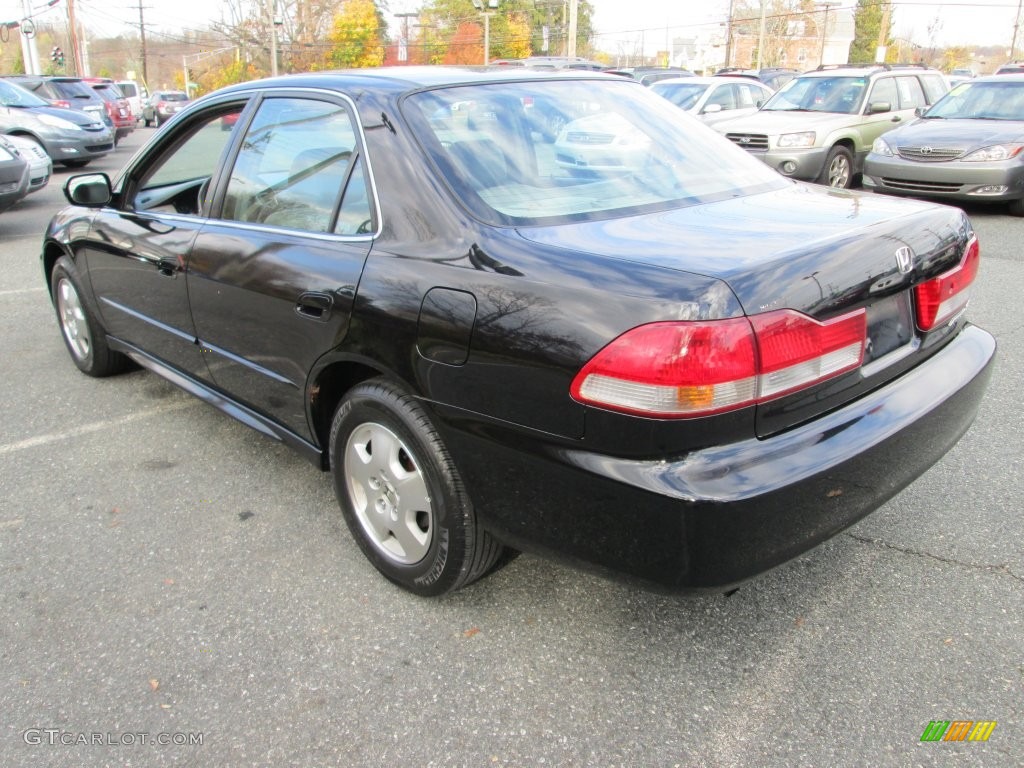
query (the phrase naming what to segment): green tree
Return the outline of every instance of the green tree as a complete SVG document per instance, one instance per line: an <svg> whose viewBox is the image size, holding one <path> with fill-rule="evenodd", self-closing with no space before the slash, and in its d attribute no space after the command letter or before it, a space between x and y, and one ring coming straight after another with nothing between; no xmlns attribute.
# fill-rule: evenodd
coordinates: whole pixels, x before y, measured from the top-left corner
<svg viewBox="0 0 1024 768"><path fill-rule="evenodd" d="M883 20L886 10L885 6L890 5L886 0L858 0L854 15L855 27L855 38L850 48L849 61L859 63L874 62ZM889 29L886 29L885 44L891 46L892 41L888 36Z"/></svg>
<svg viewBox="0 0 1024 768"><path fill-rule="evenodd" d="M335 16L329 39L331 47L327 55L330 65L343 68L379 66L384 61L386 46L386 24L381 9L374 0L344 0L340 10Z"/></svg>

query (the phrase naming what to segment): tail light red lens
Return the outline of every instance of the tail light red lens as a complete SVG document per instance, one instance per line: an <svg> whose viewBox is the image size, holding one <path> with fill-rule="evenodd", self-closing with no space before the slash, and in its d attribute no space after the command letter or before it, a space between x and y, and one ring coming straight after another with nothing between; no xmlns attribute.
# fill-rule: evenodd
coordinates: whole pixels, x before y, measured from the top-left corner
<svg viewBox="0 0 1024 768"><path fill-rule="evenodd" d="M954 268L920 285L915 288L917 322L920 330L929 331L949 321L966 308L970 298L970 287L977 275L980 262L980 248L977 238L972 236L966 248L961 262Z"/></svg>
<svg viewBox="0 0 1024 768"><path fill-rule="evenodd" d="M861 365L866 333L866 313L863 309L822 323L789 309L746 318L696 322L672 322L648 324L628 331L601 350L575 377L570 390L575 400L605 408L654 417L682 417L703 416L733 410L816 384Z"/></svg>

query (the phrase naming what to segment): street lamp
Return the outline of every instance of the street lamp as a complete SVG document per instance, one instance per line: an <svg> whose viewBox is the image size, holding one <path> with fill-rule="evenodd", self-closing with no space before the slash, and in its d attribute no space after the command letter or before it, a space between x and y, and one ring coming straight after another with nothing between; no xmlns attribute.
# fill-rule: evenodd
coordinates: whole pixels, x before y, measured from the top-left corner
<svg viewBox="0 0 1024 768"><path fill-rule="evenodd" d="M483 62L486 67L489 63L489 18L493 15L493 11L488 11L484 10L486 1L486 8L496 9L498 5L498 0L473 0L473 5L480 12L484 19L484 60Z"/></svg>

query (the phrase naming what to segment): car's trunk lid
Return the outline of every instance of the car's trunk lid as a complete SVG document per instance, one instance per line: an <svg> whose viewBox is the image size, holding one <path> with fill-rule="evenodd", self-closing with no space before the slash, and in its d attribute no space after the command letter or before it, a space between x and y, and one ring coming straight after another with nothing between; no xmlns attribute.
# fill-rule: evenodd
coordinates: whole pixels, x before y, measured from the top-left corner
<svg viewBox="0 0 1024 768"><path fill-rule="evenodd" d="M545 244L591 242L593 250L606 256L717 278L728 284L748 316L789 308L823 321L865 307L869 329L863 367L817 386L758 405L757 430L760 435L771 434L843 404L908 369L932 352L936 342L956 331L947 327L931 332L928 339L915 328L913 286L952 268L961 260L971 230L965 214L953 208L831 190L796 184L781 191L633 217L520 230L523 237ZM566 238L565 225L579 230Z"/></svg>

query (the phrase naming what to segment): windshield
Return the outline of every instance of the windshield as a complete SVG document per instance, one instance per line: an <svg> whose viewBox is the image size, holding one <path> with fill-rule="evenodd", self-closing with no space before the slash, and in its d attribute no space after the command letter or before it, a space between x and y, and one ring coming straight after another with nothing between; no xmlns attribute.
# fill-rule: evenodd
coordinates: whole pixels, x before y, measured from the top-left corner
<svg viewBox="0 0 1024 768"><path fill-rule="evenodd" d="M792 80L782 87L761 109L767 111L805 111L850 114L858 113L867 89L868 79L861 77L838 76L834 77L799 77Z"/></svg>
<svg viewBox="0 0 1024 768"><path fill-rule="evenodd" d="M12 83L0 80L0 105L7 107L12 107L19 108L28 107L49 106L49 103L43 100L27 90Z"/></svg>
<svg viewBox="0 0 1024 768"><path fill-rule="evenodd" d="M652 91L665 98L680 108L688 110L693 108L702 94L706 91L709 86L702 84L670 84L664 83L657 83L652 86Z"/></svg>
<svg viewBox="0 0 1024 768"><path fill-rule="evenodd" d="M1024 121L1024 82L968 82L958 85L926 112L922 117L929 118L962 118Z"/></svg>
<svg viewBox="0 0 1024 768"><path fill-rule="evenodd" d="M543 224L627 215L733 198L786 185L779 175L735 145L636 83L588 80L500 83L446 88L412 94L404 103L405 113L456 195L481 219L495 224Z"/></svg>

